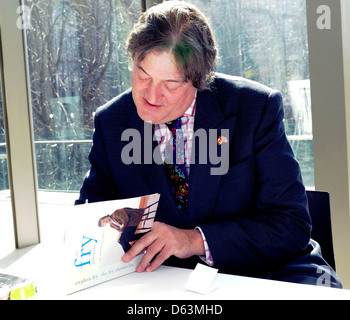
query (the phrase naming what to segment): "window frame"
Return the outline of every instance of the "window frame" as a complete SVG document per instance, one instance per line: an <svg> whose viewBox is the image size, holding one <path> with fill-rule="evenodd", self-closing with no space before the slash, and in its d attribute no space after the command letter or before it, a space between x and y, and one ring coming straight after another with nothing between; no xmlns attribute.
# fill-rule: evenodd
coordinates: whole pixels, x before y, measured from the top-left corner
<svg viewBox="0 0 350 320"><path fill-rule="evenodd" d="M10 0L2 0L0 4L0 34L2 55L3 85L3 98L5 121L7 132L6 136L10 191L14 221L16 247L20 248L41 242L39 229L36 172L36 167L34 155L34 144L32 130L32 118L30 101L28 93L29 91L29 86L27 78L27 72L25 52L25 39L22 30L18 28L16 23L20 16L17 12L17 8L21 5L20 0L16 1Z"/></svg>
<svg viewBox="0 0 350 320"><path fill-rule="evenodd" d="M350 206L350 91L345 89L350 87L350 4L348 0L332 1L307 0L307 9L310 77L311 90L313 134L315 189L329 191L331 199L331 214L334 248L337 272L343 283L344 287L350 287L350 274L348 266L350 265L350 224L349 220ZM329 29L318 29L317 20L322 18L321 6L327 6L330 10L331 25Z"/></svg>

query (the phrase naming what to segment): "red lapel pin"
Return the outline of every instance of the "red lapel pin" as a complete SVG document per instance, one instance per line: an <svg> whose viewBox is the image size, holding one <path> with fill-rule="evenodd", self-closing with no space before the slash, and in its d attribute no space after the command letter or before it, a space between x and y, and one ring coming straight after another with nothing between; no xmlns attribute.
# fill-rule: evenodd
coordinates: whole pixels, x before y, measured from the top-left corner
<svg viewBox="0 0 350 320"><path fill-rule="evenodd" d="M218 145L221 145L223 143L228 143L228 138L224 136L220 136L217 141Z"/></svg>

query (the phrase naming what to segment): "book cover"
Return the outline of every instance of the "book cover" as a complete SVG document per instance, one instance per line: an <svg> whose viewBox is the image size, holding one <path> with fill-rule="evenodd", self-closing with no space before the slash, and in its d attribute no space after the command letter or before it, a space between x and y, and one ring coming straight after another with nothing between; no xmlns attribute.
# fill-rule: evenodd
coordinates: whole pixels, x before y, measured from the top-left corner
<svg viewBox="0 0 350 320"><path fill-rule="evenodd" d="M135 271L137 266L142 258L143 254L140 254L128 263L124 263L121 259L125 252L145 233L151 230L156 213L160 195L158 194L144 196L128 199L89 203L72 207L73 211L69 216L65 233L64 240L65 263L66 269L66 293L69 294L89 287L121 276Z"/></svg>
<svg viewBox="0 0 350 320"><path fill-rule="evenodd" d="M34 297L36 293L36 287L34 283L27 279L11 275L0 273L0 300L25 300Z"/></svg>

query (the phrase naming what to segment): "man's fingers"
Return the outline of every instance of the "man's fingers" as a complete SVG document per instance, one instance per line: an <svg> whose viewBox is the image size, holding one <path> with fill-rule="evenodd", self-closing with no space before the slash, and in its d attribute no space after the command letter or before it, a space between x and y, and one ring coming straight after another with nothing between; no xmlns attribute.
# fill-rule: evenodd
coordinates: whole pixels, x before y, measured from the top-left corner
<svg viewBox="0 0 350 320"><path fill-rule="evenodd" d="M168 252L170 251L166 249L166 247L163 248L163 249L155 258L151 263L150 265L146 267L146 271L149 272L151 272L155 270L162 265L164 261L168 259L171 255L172 254Z"/></svg>
<svg viewBox="0 0 350 320"><path fill-rule="evenodd" d="M156 235L152 231L142 236L139 240L135 242L133 246L123 255L122 260L123 262L127 262L131 261L134 257L143 252L155 241L156 237ZM158 222L154 222L153 225L152 230L156 229L159 225L163 225L162 224Z"/></svg>
<svg viewBox="0 0 350 320"><path fill-rule="evenodd" d="M143 252L147 249L147 248L152 242L152 236L151 236L148 234L142 237L142 238L135 242L133 246L123 255L122 260L123 262L127 262L131 261L134 257Z"/></svg>
<svg viewBox="0 0 350 320"><path fill-rule="evenodd" d="M143 272L146 268L146 271L152 271L159 267L163 261L164 262L167 258L166 256L164 259L164 244L160 241L155 241L147 250L138 266L136 270L138 272ZM150 262L151 264L150 266L149 267ZM151 262L153 260L152 264Z"/></svg>

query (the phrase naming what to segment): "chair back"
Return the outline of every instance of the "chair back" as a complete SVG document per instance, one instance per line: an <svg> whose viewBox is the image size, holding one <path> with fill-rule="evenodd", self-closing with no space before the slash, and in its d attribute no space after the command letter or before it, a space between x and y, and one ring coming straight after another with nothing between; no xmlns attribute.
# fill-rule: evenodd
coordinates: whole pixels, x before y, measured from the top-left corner
<svg viewBox="0 0 350 320"><path fill-rule="evenodd" d="M335 270L335 264L333 244L331 223L330 200L330 196L328 192L322 191L309 191L308 189L307 194L310 216L311 216L312 224L311 238L318 242L320 244L323 257L331 267Z"/></svg>

